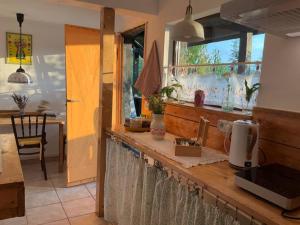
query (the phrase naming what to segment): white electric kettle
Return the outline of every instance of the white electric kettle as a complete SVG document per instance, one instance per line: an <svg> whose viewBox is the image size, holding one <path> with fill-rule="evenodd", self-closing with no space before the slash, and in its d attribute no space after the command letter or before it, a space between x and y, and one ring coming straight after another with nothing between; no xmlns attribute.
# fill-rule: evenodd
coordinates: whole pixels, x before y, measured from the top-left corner
<svg viewBox="0 0 300 225"><path fill-rule="evenodd" d="M237 168L254 167L258 166L258 153L259 149L258 145L259 135L259 124L249 120L237 120L232 123L232 130L230 147L229 158L229 162L232 166Z"/></svg>

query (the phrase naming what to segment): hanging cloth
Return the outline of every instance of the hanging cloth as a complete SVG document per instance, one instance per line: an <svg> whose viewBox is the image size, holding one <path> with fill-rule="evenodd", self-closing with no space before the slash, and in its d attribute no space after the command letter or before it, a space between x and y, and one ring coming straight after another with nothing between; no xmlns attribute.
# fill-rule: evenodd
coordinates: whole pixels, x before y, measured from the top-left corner
<svg viewBox="0 0 300 225"><path fill-rule="evenodd" d="M117 166L118 164L117 159L118 155L123 151L120 151L121 146L117 143L111 140L112 139L107 139L106 143L108 151L107 150L106 159L106 170L104 186L104 220L112 222L117 223L118 219L117 214L118 216L117 203L118 197L115 193L119 193L118 187L119 187Z"/></svg>
<svg viewBox="0 0 300 225"><path fill-rule="evenodd" d="M153 94L158 92L160 90L161 86L161 73L160 66L156 41L154 41L150 53L141 73L140 74L136 82L134 87L142 92L142 94L146 97L148 97Z"/></svg>
<svg viewBox="0 0 300 225"><path fill-rule="evenodd" d="M151 217L151 225L159 225L159 220L160 210L161 199L163 198L162 193L163 195L163 187L167 177L166 173L163 171L158 171L157 177L154 194L152 207L151 212L152 210Z"/></svg>
<svg viewBox="0 0 300 225"><path fill-rule="evenodd" d="M140 158L136 159L135 160L136 168L134 172L135 179L132 184L133 194L131 202L132 202L131 208L131 212L130 221L129 225L136 225L140 224L141 220L141 216L142 200L143 188L144 168L144 160L143 160Z"/></svg>
<svg viewBox="0 0 300 225"><path fill-rule="evenodd" d="M177 198L178 182L171 176L166 179L162 188L162 193L160 203L159 219L158 224L161 225L174 225L176 213L176 209L175 207L177 200Z"/></svg>

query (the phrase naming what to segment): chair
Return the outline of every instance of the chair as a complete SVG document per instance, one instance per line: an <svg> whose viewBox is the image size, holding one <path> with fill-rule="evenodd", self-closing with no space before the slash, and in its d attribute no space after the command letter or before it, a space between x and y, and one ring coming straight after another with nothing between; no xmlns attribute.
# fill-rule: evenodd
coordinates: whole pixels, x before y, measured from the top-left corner
<svg viewBox="0 0 300 225"><path fill-rule="evenodd" d="M45 181L47 178L47 173L44 154L45 150L46 143L47 145L45 128L47 115L45 114L26 114L24 115L12 115L11 118L12 125L15 138L19 155L31 155L38 154L40 155L41 167L44 174ZM39 148L39 151L31 152L24 150L30 148ZM28 126L28 129L25 129L25 126ZM20 125L21 129L17 129Z"/></svg>

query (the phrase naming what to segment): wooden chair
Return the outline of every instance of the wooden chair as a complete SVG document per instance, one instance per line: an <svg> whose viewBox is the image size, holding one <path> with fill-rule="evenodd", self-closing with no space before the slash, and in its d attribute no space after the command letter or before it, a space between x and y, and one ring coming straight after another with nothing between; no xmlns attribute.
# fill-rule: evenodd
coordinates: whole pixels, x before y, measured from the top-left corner
<svg viewBox="0 0 300 225"><path fill-rule="evenodd" d="M44 174L45 181L47 178L47 173L45 159L44 155L45 149L46 143L47 145L45 128L47 115L45 114L26 114L24 115L12 115L11 118L12 125L15 138L18 150L19 155L31 155L38 154L40 155L41 167ZM39 151L30 152L25 150L31 148L39 148ZM25 126L28 126L28 129L25 129ZM22 129L17 129L19 127Z"/></svg>

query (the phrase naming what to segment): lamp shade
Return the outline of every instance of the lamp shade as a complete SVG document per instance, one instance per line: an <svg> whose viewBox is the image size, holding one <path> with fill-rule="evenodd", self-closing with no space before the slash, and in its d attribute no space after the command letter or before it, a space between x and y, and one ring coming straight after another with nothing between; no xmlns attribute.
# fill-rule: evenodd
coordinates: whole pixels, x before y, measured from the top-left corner
<svg viewBox="0 0 300 225"><path fill-rule="evenodd" d="M199 23L193 20L191 6L188 6L188 7L184 20L177 23L171 28L171 39L178 41L191 43L203 41L205 39L203 26Z"/></svg>
<svg viewBox="0 0 300 225"><path fill-rule="evenodd" d="M20 67L14 73L10 74L7 81L8 81L8 83L28 84L32 83L32 80L29 74L25 72L25 71L22 67L21 50L22 52L22 24L24 20L24 14L20 13L17 13L16 16L17 16L17 20L19 24L19 37L18 52L18 56Z"/></svg>
<svg viewBox="0 0 300 225"><path fill-rule="evenodd" d="M23 70L23 71L19 69L17 71L9 75L8 79L8 83L15 83L24 84L28 84L32 83L32 80L30 75L28 74Z"/></svg>

